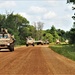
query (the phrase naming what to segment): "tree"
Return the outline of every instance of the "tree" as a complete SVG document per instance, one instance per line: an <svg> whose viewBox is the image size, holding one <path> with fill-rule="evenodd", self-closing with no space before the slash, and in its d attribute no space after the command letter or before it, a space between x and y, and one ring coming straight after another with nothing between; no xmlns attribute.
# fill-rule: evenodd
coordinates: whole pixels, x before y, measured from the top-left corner
<svg viewBox="0 0 75 75"><path fill-rule="evenodd" d="M22 28L26 27L24 26L29 24L29 22L26 18L21 16L22 15L16 14L14 16L13 11L12 13L5 15L1 15L0 13L0 28L6 28L7 29L9 33L14 35L16 40L16 44L24 44L21 42L26 40L22 38L26 38L23 36L27 34L22 34L25 30ZM24 24L26 25L23 25ZM23 32L20 32L21 31ZM20 37L20 35L21 35L21 36Z"/></svg>
<svg viewBox="0 0 75 75"><path fill-rule="evenodd" d="M7 16L5 28L7 28L9 32L9 33L14 34L16 40L16 44L19 44L20 42L19 32L18 29L19 26L18 21L19 23L18 19L19 19L17 15L13 15L13 13L9 14L7 14ZM20 17L20 19L21 19L21 18ZM15 34L15 32L16 32L16 33Z"/></svg>
<svg viewBox="0 0 75 75"><path fill-rule="evenodd" d="M71 3L75 4L75 0L67 0L67 3Z"/></svg>
<svg viewBox="0 0 75 75"><path fill-rule="evenodd" d="M36 41L38 36L37 35L37 25L35 21L33 25L34 27L33 31L32 29L33 35L33 36L35 39Z"/></svg>
<svg viewBox="0 0 75 75"><path fill-rule="evenodd" d="M59 35L58 35L55 27L54 26L53 24L50 31L50 32L53 36L55 42L57 38L58 39L59 39Z"/></svg>
<svg viewBox="0 0 75 75"><path fill-rule="evenodd" d="M43 24L45 24L41 22L37 22L37 29L36 27L37 31L37 39L42 39L42 35L44 34L42 34Z"/></svg>
<svg viewBox="0 0 75 75"><path fill-rule="evenodd" d="M53 42L53 38L52 34L48 33L46 33L45 38L45 40L48 40L51 44Z"/></svg>
<svg viewBox="0 0 75 75"><path fill-rule="evenodd" d="M1 15L0 13L0 32L2 27L3 28L5 24L6 18L6 16L5 15Z"/></svg>
<svg viewBox="0 0 75 75"><path fill-rule="evenodd" d="M30 28L29 32L30 30L30 35L34 38L36 39L37 38L36 35L37 35L36 32L37 32L36 28L32 25L31 24L29 28Z"/></svg>
<svg viewBox="0 0 75 75"><path fill-rule="evenodd" d="M58 29L57 28L57 33L59 36L61 41L64 41L66 39L65 32L64 30Z"/></svg>
<svg viewBox="0 0 75 75"><path fill-rule="evenodd" d="M73 24L73 29L72 27L69 33L70 35L70 43L75 43L75 38L74 40L75 32L75 21ZM67 0L67 3L71 3L75 4L75 0ZM73 20L75 20L75 12L73 17L72 15ZM75 7L72 7L72 10L75 10Z"/></svg>
<svg viewBox="0 0 75 75"><path fill-rule="evenodd" d="M75 42L75 28L71 28L70 33L69 31L70 39L70 43L74 44Z"/></svg>
<svg viewBox="0 0 75 75"><path fill-rule="evenodd" d="M73 20L75 20L75 12L73 17L72 15ZM73 26L75 29L75 23L74 21Z"/></svg>

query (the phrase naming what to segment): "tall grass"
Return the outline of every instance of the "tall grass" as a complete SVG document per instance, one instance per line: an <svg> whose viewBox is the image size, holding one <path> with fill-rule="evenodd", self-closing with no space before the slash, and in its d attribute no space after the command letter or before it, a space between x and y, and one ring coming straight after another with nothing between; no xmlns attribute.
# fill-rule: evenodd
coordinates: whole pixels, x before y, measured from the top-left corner
<svg viewBox="0 0 75 75"><path fill-rule="evenodd" d="M66 57L71 59L75 61L75 45L62 44L51 44L50 47L51 49L60 54L65 56Z"/></svg>

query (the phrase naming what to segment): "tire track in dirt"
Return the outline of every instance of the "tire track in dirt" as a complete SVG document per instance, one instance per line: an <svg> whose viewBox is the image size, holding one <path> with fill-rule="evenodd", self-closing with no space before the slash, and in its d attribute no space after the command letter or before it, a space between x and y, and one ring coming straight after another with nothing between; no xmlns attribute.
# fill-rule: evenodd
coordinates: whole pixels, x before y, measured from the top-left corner
<svg viewBox="0 0 75 75"><path fill-rule="evenodd" d="M23 74L21 73L28 75L48 75L49 71L48 73L48 66L47 66L45 61L43 57L41 52L41 48L39 47L37 47L33 49L29 57L28 59L27 57L27 61L23 63L26 64L21 66L25 69L22 69L21 72L20 70L18 74ZM50 74L54 74L53 73L50 69Z"/></svg>
<svg viewBox="0 0 75 75"><path fill-rule="evenodd" d="M19 66L18 64L20 63L20 65L22 64L20 62L22 61L18 59L21 59L22 55L29 55L25 53L28 53L32 50L29 48L24 48L26 47L23 48L19 48L15 50L15 51L11 53L11 56L9 51L8 54L8 55L4 57L0 63L0 74L4 73L5 74L11 73L10 74L12 73L10 72L11 70L13 74L13 70L16 70ZM3 54L6 53L5 51ZM5 57L6 57L6 58L5 59ZM14 69L14 68L15 68L16 69Z"/></svg>

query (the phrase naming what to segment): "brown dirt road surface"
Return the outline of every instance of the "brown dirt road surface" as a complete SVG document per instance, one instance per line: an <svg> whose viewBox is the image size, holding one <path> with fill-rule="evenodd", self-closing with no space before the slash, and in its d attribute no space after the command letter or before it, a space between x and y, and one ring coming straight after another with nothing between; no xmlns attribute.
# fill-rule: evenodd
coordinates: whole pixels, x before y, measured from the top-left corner
<svg viewBox="0 0 75 75"><path fill-rule="evenodd" d="M34 46L24 47L25 46L17 48L16 48L14 52L9 52L8 50L6 51L2 51L1 49L0 54L0 75L75 75L75 61L69 60L71 59L65 58L66 57L60 55L56 53L46 46L42 45L44 46L42 46L38 45L40 46L36 46L32 47Z"/></svg>

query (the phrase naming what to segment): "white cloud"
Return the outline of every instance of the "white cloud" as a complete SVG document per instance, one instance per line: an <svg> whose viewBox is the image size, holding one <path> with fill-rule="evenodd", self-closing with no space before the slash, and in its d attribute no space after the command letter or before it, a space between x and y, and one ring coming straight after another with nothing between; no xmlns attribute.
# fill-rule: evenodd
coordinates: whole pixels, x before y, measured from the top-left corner
<svg viewBox="0 0 75 75"><path fill-rule="evenodd" d="M24 17L28 19L28 21L31 17L31 16L24 12L21 12L17 13Z"/></svg>
<svg viewBox="0 0 75 75"><path fill-rule="evenodd" d="M50 19L56 17L56 13L54 12L49 11L49 12L44 15L44 19Z"/></svg>
<svg viewBox="0 0 75 75"><path fill-rule="evenodd" d="M33 13L45 13L47 10L43 7L35 6L31 6L29 10Z"/></svg>
<svg viewBox="0 0 75 75"><path fill-rule="evenodd" d="M41 19L42 21L41 16L36 16L36 20L38 21L41 21Z"/></svg>
<svg viewBox="0 0 75 75"><path fill-rule="evenodd" d="M60 3L57 3L61 0L49 0L45 1L49 4L51 5L49 6L56 6Z"/></svg>
<svg viewBox="0 0 75 75"><path fill-rule="evenodd" d="M64 17L65 19L69 19L73 16L68 14L65 16Z"/></svg>
<svg viewBox="0 0 75 75"><path fill-rule="evenodd" d="M52 4L56 3L56 0L47 0L48 3Z"/></svg>
<svg viewBox="0 0 75 75"><path fill-rule="evenodd" d="M42 20L41 16L35 16L35 17L24 12L21 12L17 13L24 17L28 20L32 22L38 21L42 21ZM17 14L16 12L15 14Z"/></svg>
<svg viewBox="0 0 75 75"><path fill-rule="evenodd" d="M9 8L7 7L11 8L9 7L15 7L16 5L15 1L4 1L0 3L0 8Z"/></svg>

